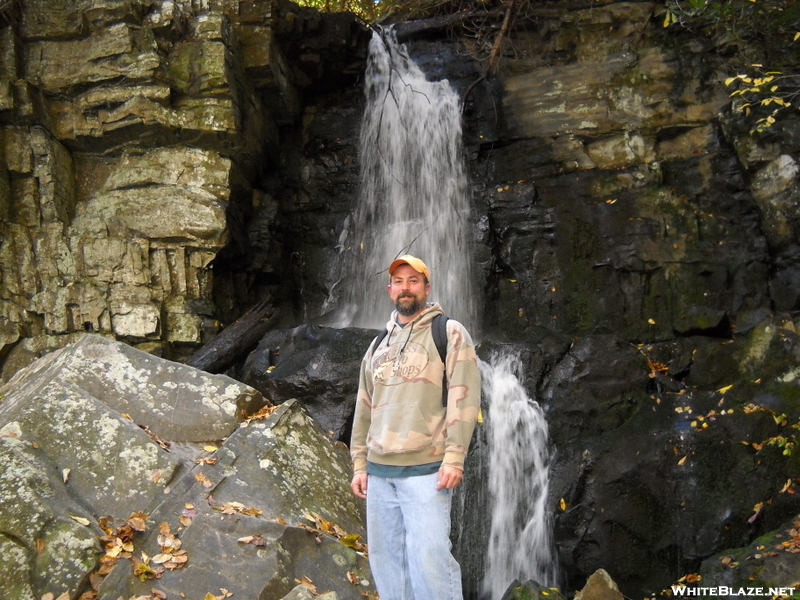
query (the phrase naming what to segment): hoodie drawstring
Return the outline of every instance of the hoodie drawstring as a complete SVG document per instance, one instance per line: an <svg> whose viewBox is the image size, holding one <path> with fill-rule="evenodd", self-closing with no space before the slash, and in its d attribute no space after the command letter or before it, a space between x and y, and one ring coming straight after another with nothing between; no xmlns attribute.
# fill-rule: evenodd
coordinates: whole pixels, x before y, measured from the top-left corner
<svg viewBox="0 0 800 600"><path fill-rule="evenodd" d="M414 322L412 322L410 327L408 336L401 349L399 353L398 358L402 357L405 349L408 343L413 332Z"/></svg>

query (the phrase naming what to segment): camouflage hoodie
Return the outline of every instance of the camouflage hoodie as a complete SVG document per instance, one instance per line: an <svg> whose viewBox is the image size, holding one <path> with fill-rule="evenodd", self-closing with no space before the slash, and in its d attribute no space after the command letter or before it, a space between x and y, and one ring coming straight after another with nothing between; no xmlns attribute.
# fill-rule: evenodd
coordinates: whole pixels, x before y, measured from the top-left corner
<svg viewBox="0 0 800 600"><path fill-rule="evenodd" d="M422 314L402 328L396 322L396 311L387 324L388 335L382 340L378 348L369 348L362 362L351 444L351 453L355 473L366 472L367 460L379 464L407 466L439 462L462 469L477 417L480 401L480 379L474 347L470 336L461 324L451 319L447 323L448 352L446 357L449 390L446 411L442 399L443 366L431 332L431 320L443 311L438 304L431 304Z"/></svg>

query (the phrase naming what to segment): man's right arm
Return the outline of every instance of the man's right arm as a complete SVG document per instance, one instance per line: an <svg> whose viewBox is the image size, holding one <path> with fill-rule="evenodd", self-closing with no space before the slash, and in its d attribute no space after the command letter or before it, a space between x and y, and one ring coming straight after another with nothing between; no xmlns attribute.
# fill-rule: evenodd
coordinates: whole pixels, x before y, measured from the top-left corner
<svg viewBox="0 0 800 600"><path fill-rule="evenodd" d="M351 437L350 450L353 466L354 476L350 486L357 497L364 498L366 494L366 487L367 451L366 442L371 420L371 408L372 380L368 368L370 352L366 354L361 365L359 385L356 402L353 426Z"/></svg>

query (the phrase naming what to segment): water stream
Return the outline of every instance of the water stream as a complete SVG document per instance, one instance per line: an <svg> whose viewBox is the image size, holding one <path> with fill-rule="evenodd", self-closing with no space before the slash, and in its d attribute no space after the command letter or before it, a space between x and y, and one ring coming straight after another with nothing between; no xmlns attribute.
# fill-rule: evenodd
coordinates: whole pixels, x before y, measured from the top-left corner
<svg viewBox="0 0 800 600"><path fill-rule="evenodd" d="M384 291L389 279L385 267L400 254L411 253L425 260L431 270L432 300L440 299L445 312L474 331L478 311L472 252L467 240L470 229L470 203L462 145L459 97L447 81L430 82L390 33L373 36L366 74L366 106L361 135L361 183L358 206L339 240L340 270L328 305L340 307L340 326L383 327L391 306ZM550 457L546 422L539 406L529 398L520 382L520 362L514 355L498 354L481 366L488 417L479 436L488 441L488 461L476 478L488 479L490 515L481 514L476 517L491 520L489 532L472 541L470 531L457 531L458 538L469 540L469 552L486 552L476 563L486 567L481 589L465 590L465 595L499 600L515 578L523 582L533 579L544 585L555 585L556 575L550 523L546 506ZM460 512L482 509L463 502ZM472 485L487 486L481 480ZM461 524L454 517L454 528Z"/></svg>
<svg viewBox="0 0 800 600"><path fill-rule="evenodd" d="M532 579L544 586L557 586L558 580L550 515L547 505L551 456L547 424L541 406L530 398L520 381L523 377L521 361L513 352L493 353L488 363L481 363L482 385L485 396L489 398L488 441L489 452L488 473L491 502L491 521L486 570L483 585L483 595L491 600L500 600L509 584L516 579L525 582Z"/></svg>
<svg viewBox="0 0 800 600"><path fill-rule="evenodd" d="M465 239L470 210L461 134L460 100L447 81L430 82L408 55L404 46L397 44L391 31L382 36L375 34L370 44L365 86L367 103L360 137L361 159L358 207L347 223L339 240L341 279L335 289L340 291L329 299L329 305L339 307L342 313L338 325L383 328L390 305L385 289L388 282L387 265L403 253L418 256L429 266L432 276L432 302L442 298L447 314L471 328L476 312L472 252Z"/></svg>

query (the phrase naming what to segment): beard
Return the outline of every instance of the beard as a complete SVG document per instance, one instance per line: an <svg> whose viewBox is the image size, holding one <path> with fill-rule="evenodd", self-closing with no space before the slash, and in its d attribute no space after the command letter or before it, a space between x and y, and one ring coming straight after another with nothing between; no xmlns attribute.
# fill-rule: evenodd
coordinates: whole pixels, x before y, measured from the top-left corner
<svg viewBox="0 0 800 600"><path fill-rule="evenodd" d="M399 297L398 298L395 303L395 307L398 313L403 316L412 316L421 310L425 307L425 302L417 297L408 295ZM402 304L401 300L405 298L411 298L414 300L407 304Z"/></svg>

